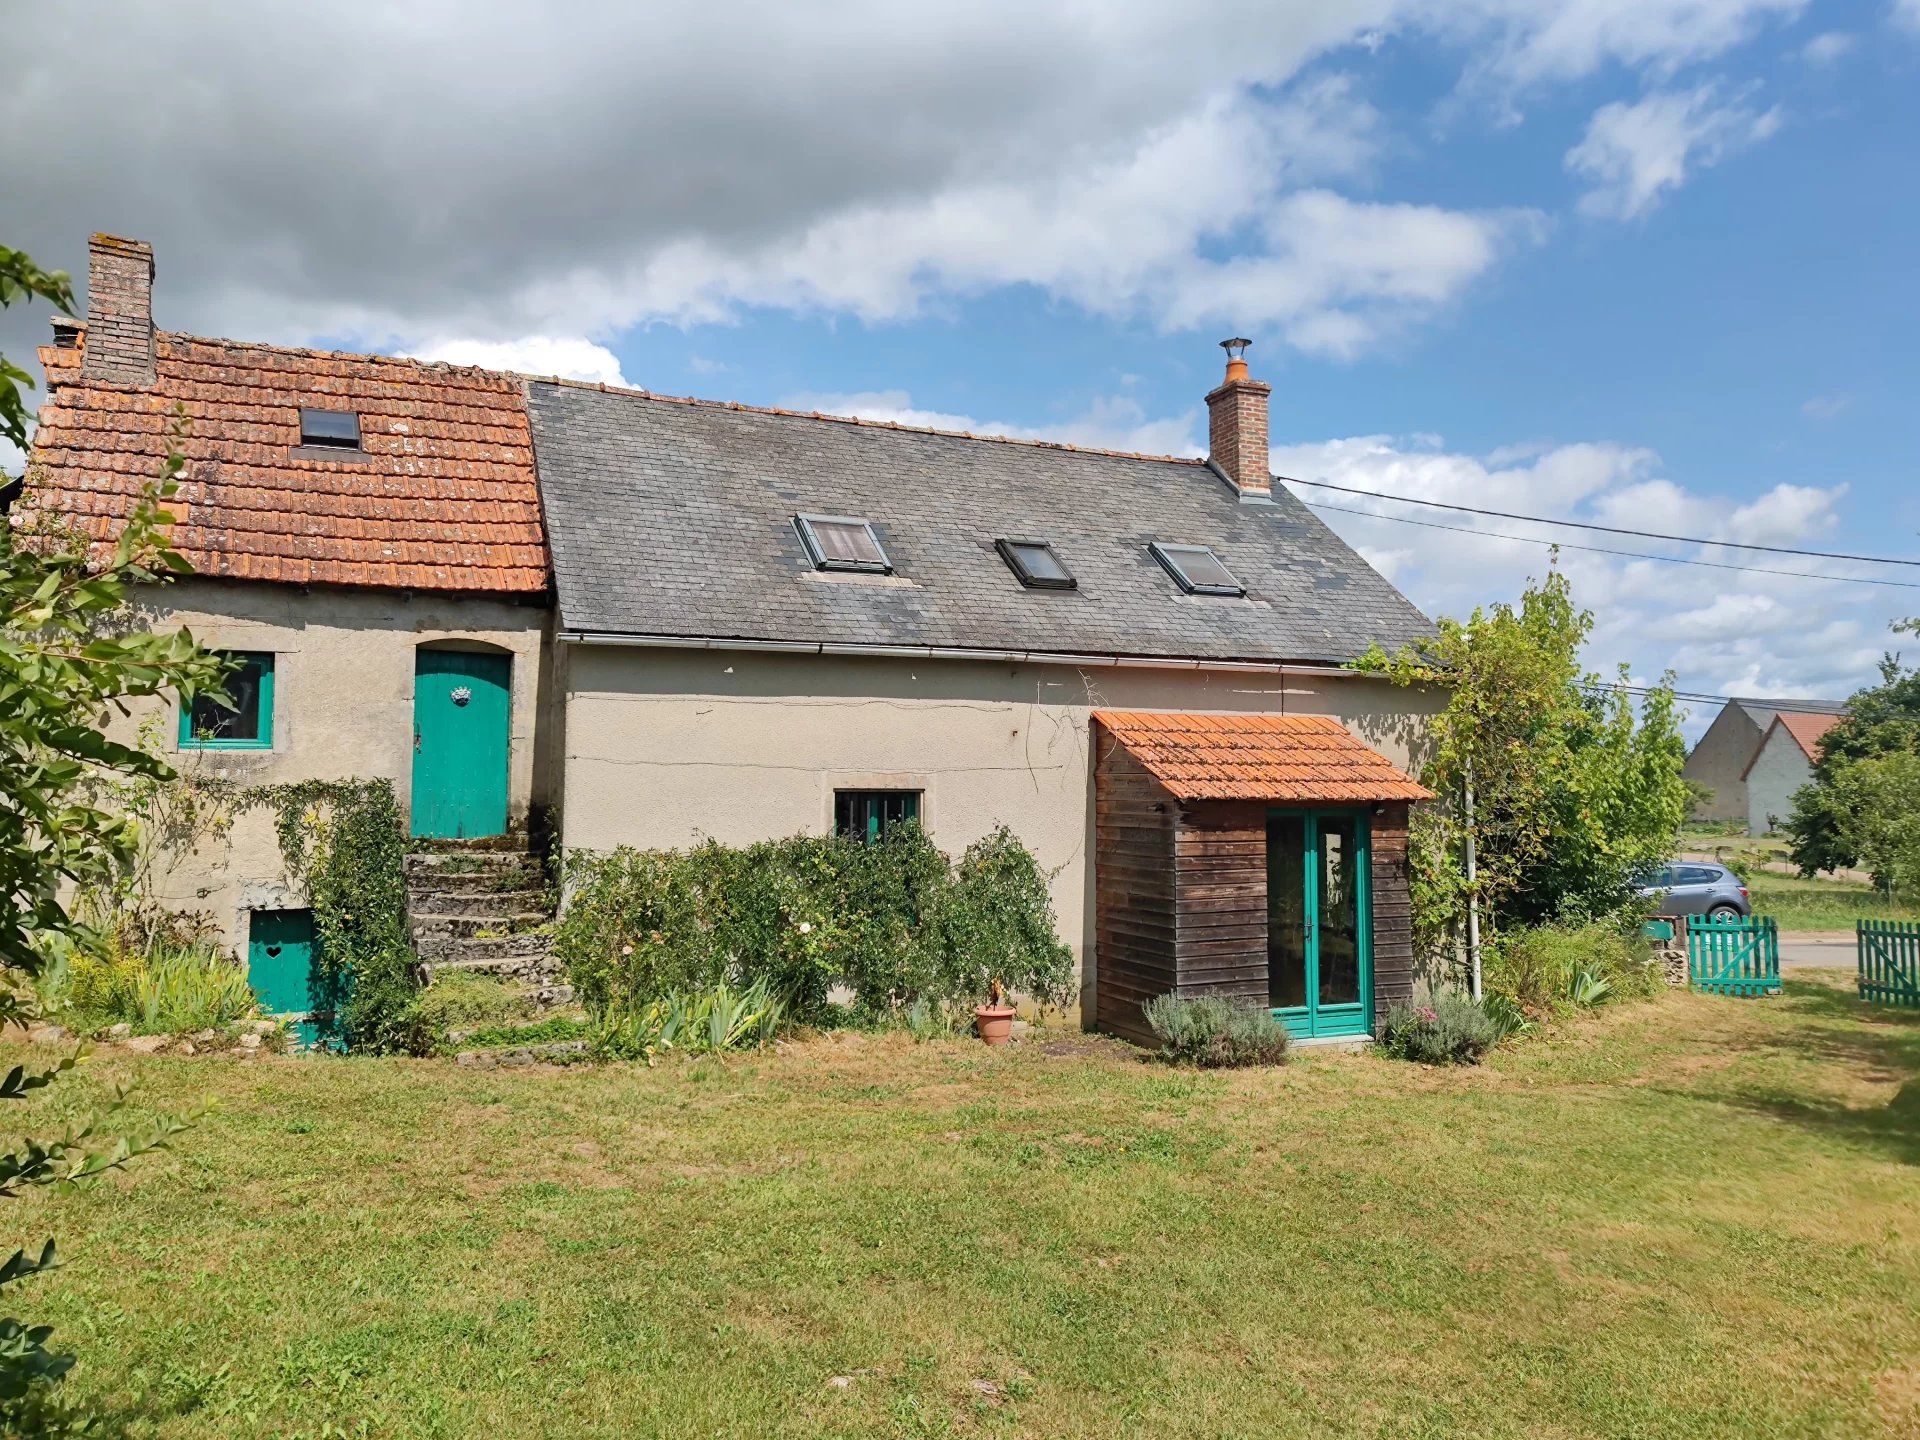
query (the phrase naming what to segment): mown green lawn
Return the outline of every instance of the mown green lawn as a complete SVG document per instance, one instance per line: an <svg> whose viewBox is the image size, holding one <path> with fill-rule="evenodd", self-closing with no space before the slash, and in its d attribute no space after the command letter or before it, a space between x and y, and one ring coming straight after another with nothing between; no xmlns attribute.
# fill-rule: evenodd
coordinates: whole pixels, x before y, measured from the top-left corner
<svg viewBox="0 0 1920 1440"><path fill-rule="evenodd" d="M1823 975L1770 1002L1682 996L1600 1012L1551 1043L1534 1039L1477 1070L1435 1072L1366 1055L1311 1055L1278 1072L1173 1073L1118 1045L1058 1034L993 1054L975 1044L842 1034L754 1058L630 1068L480 1071L437 1062L95 1058L87 1087L137 1079L143 1106L179 1106L210 1092L223 1107L165 1158L83 1195L32 1200L6 1212L19 1240L57 1230L69 1265L15 1301L55 1321L85 1357L72 1382L136 1434L455 1436L1912 1436L1920 1418L1920 1015L1865 1010Z"/></svg>

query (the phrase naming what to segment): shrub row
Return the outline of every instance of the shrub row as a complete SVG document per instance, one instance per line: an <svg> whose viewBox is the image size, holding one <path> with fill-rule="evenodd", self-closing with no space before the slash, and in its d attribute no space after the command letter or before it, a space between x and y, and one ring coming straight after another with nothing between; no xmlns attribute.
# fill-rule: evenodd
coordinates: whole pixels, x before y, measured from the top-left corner
<svg viewBox="0 0 1920 1440"><path fill-rule="evenodd" d="M1430 1064L1474 1064L1503 1037L1503 1028L1482 1005L1465 996L1445 994L1424 1002L1402 1001L1390 1006L1381 1033L1381 1051L1388 1056Z"/></svg>
<svg viewBox="0 0 1920 1440"><path fill-rule="evenodd" d="M63 948L42 977L42 999L51 1009L66 1004L75 1012L71 1023L86 1031L125 1022L138 1034L179 1034L224 1026L252 1017L259 1008L244 968L190 917L176 917L158 911L141 926L120 925L87 933L84 944Z"/></svg>
<svg viewBox="0 0 1920 1440"><path fill-rule="evenodd" d="M791 1019L808 1022L825 1015L829 990L844 984L861 1012L878 1016L923 1003L958 1006L985 999L991 981L1045 1003L1063 1003L1072 995L1072 957L1058 937L1045 878L1031 854L1003 827L969 847L955 864L910 822L869 844L833 837L798 836L735 848L708 841L688 849L573 853L565 862L566 903L556 928L554 950L584 1003L597 1010L643 1003L673 993L764 982Z"/></svg>
<svg viewBox="0 0 1920 1440"><path fill-rule="evenodd" d="M1292 1040L1284 1025L1265 1007L1254 1002L1211 997L1182 998L1168 993L1148 1001L1143 1007L1144 1018L1162 1043L1161 1057L1173 1063L1212 1068L1228 1068L1282 1063Z"/></svg>
<svg viewBox="0 0 1920 1440"><path fill-rule="evenodd" d="M1617 998L1644 998L1657 992L1664 984L1663 973L1635 919L1631 925L1599 920L1579 925L1543 926L1506 932L1489 942L1483 957L1483 987L1493 1010L1518 1020L1538 1021Z"/></svg>

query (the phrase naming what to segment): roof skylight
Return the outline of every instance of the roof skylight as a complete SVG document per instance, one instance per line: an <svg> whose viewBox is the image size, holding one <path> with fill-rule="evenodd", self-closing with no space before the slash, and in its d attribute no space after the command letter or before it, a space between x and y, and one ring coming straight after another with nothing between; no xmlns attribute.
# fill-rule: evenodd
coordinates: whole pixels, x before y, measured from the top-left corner
<svg viewBox="0 0 1920 1440"><path fill-rule="evenodd" d="M307 446L357 450L361 448L359 417L355 412L302 408L300 412L300 445Z"/></svg>
<svg viewBox="0 0 1920 1440"><path fill-rule="evenodd" d="M869 522L857 517L797 515L794 524L816 569L826 571L844 571L889 574L893 568Z"/></svg>
<svg viewBox="0 0 1920 1440"><path fill-rule="evenodd" d="M1245 589L1209 547L1188 545L1163 545L1155 541L1148 546L1152 554L1188 594L1237 597L1246 594Z"/></svg>
<svg viewBox="0 0 1920 1440"><path fill-rule="evenodd" d="M1022 585L1030 588L1059 589L1076 589L1078 582L1046 541L997 539L994 544Z"/></svg>

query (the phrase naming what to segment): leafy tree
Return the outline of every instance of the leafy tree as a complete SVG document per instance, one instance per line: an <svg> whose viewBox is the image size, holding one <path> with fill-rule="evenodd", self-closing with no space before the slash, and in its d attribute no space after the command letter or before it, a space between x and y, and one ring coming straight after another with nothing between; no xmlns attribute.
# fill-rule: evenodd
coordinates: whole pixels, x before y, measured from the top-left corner
<svg viewBox="0 0 1920 1440"><path fill-rule="evenodd" d="M1637 709L1623 686L1608 686L1582 669L1578 655L1593 626L1592 613L1575 608L1568 579L1556 569L1528 587L1517 604L1478 609L1465 621L1442 619L1432 640L1390 655L1376 647L1357 664L1402 685L1446 692L1447 707L1429 721L1421 749L1421 778L1438 799L1415 808L1409 837L1416 945L1432 961L1454 953L1470 901L1477 897L1487 929L1608 915L1627 907L1635 877L1669 857L1687 810L1687 789L1679 774L1685 757L1670 683L1652 688ZM1469 886L1463 861L1471 834L1478 859L1478 878ZM1474 792L1471 819L1465 804L1469 781Z"/></svg>
<svg viewBox="0 0 1920 1440"><path fill-rule="evenodd" d="M1847 713L1825 735L1808 784L1796 793L1787 826L1793 859L1803 874L1863 864L1875 868L1862 843L1867 832L1857 823L1851 809L1867 791L1896 782L1898 766L1883 767L1870 779L1850 779L1848 773L1860 762L1920 753L1920 667L1903 669L1896 654L1882 658L1880 684L1860 690L1849 699ZM1896 629L1920 634L1920 618L1897 625Z"/></svg>
<svg viewBox="0 0 1920 1440"><path fill-rule="evenodd" d="M83 935L62 901L63 884L85 891L109 889L138 853L139 822L103 804L103 779L140 777L163 780L171 773L163 758L103 734L103 723L130 700L177 688L189 701L196 693L219 693L220 663L182 631L170 635L112 633L133 586L183 572L187 565L165 545L166 500L174 491L181 462L177 454L135 503L111 552L91 554L83 539L42 530L28 543L9 525L0 524L0 981L0 1023L28 1024L37 1018L30 986L48 952ZM123 1166L139 1154L165 1144L184 1122L167 1118L141 1137L105 1137L101 1122L119 1108L50 1140L27 1139L0 1157L0 1199L34 1186L77 1182ZM57 1435L84 1425L50 1387L74 1362L47 1348L50 1329L0 1318L0 1434ZM0 305L37 297L72 308L66 276L41 270L19 252L0 247ZM24 372L0 358L0 435L25 445ZM0 1100L26 1100L74 1065L72 1056L41 1073L15 1066L0 1082ZM0 1267L0 1289L53 1267L55 1246L49 1240L36 1256L19 1250Z"/></svg>
<svg viewBox="0 0 1920 1440"><path fill-rule="evenodd" d="M1835 834L1836 846L1871 872L1876 883L1886 892L1920 893L1920 752L1898 750L1854 760L1835 768L1824 792L1839 822Z"/></svg>
<svg viewBox="0 0 1920 1440"><path fill-rule="evenodd" d="M0 244L0 309L39 298L72 312L73 302L69 278L63 271L44 272L25 253ZM28 413L23 392L34 384L27 372L0 355L0 437L25 451L27 444Z"/></svg>

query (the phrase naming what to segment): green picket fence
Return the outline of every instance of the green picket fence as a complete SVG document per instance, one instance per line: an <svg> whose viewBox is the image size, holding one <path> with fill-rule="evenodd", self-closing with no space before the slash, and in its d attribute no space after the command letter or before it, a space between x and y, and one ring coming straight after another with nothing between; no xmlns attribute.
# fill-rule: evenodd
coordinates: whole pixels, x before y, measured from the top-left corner
<svg viewBox="0 0 1920 1440"><path fill-rule="evenodd" d="M1692 915L1686 921L1689 976L1691 988L1707 993L1743 996L1778 994L1781 989L1777 924L1772 916L1718 918Z"/></svg>
<svg viewBox="0 0 1920 1440"><path fill-rule="evenodd" d="M1856 920L1858 991L1861 1000L1897 1006L1920 1008L1920 921Z"/></svg>

